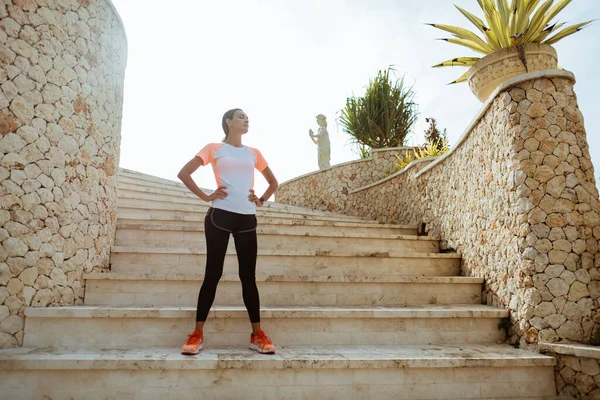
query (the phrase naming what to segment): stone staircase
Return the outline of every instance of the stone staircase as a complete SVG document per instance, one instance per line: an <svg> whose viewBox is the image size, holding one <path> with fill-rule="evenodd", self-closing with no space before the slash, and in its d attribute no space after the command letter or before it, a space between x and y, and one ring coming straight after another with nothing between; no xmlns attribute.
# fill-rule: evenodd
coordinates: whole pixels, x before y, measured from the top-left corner
<svg viewBox="0 0 600 400"><path fill-rule="evenodd" d="M226 257L224 274L205 329L206 349L194 357L180 355L179 348L193 328L197 296L203 277L206 254L202 221L207 207L181 184L121 169L119 181L118 223L110 273L86 274L85 306L26 309L24 348L0 351L0 399L198 399L512 399L554 398L554 359L501 344L506 333L497 327L508 311L479 304L483 279L460 276L460 256L440 253L438 240L418 234L415 226L385 225L353 217L270 203L259 210L257 279L260 293L262 325L278 347L277 355L261 355L248 349L250 326L242 300L233 241Z"/></svg>

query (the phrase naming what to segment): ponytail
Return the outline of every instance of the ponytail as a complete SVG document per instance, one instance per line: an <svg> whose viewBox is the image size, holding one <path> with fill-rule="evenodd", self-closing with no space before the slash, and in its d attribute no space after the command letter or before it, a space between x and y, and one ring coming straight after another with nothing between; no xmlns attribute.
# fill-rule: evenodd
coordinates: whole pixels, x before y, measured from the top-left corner
<svg viewBox="0 0 600 400"><path fill-rule="evenodd" d="M227 124L227 119L233 119L233 117L236 111L241 111L241 109L239 108L233 108L235 109L231 109L226 112L225 113L222 118L222 127L225 134L225 138L221 141L225 142L227 139L229 132L229 127Z"/></svg>

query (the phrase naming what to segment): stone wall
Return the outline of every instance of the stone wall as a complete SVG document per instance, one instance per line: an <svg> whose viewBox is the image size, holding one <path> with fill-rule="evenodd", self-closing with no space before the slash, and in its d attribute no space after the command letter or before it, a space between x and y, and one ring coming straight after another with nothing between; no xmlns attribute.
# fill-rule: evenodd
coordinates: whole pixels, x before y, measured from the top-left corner
<svg viewBox="0 0 600 400"><path fill-rule="evenodd" d="M286 193L290 190L303 193L305 199L311 199L311 208L331 211L336 207L338 196L346 196L352 190L358 189L390 176L396 172L395 164L398 160L397 156L403 157L409 152L413 152L415 148L411 147L403 147L401 148L373 149L371 158L353 161L337 165L327 169L318 171L295 178L285 183L286 187L285 191L278 191L275 199L279 199L280 193ZM327 190L319 190L320 196L312 196L312 188L327 188Z"/></svg>
<svg viewBox="0 0 600 400"><path fill-rule="evenodd" d="M280 185L277 200L282 203L331 210L391 223L426 224L427 234L441 238L443 248L453 249L462 255L462 271L464 275L482 277L486 280L482 299L485 303L509 309L511 317L510 340L525 345L565 339L586 343L597 343L599 338L600 259L597 255L600 235L600 205L582 117L573 91L574 77L569 72L543 71L519 76L507 82L497 89L461 139L450 152L430 163L421 162L366 188L330 196L336 189L329 181L312 178Z"/></svg>
<svg viewBox="0 0 600 400"><path fill-rule="evenodd" d="M556 391L559 398L570 399L600 399L600 349L594 346L590 346L571 344L546 344L541 347L542 352L554 357L558 360L555 366L555 375Z"/></svg>
<svg viewBox="0 0 600 400"><path fill-rule="evenodd" d="M123 24L109 0L0 0L0 296L0 349L22 344L25 307L81 304L83 299L83 273L108 268L116 218L116 172L119 162L119 156L124 74L126 59L126 40Z"/></svg>

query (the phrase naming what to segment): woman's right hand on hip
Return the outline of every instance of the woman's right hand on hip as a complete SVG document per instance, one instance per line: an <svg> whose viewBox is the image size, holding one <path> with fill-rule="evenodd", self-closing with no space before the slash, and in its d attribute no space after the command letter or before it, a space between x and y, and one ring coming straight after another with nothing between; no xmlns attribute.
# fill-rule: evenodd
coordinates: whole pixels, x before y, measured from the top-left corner
<svg viewBox="0 0 600 400"><path fill-rule="evenodd" d="M228 194L225 190L228 187L224 186L219 186L216 190L209 195L208 196L206 200L208 202L210 202L216 199L224 199L226 198Z"/></svg>

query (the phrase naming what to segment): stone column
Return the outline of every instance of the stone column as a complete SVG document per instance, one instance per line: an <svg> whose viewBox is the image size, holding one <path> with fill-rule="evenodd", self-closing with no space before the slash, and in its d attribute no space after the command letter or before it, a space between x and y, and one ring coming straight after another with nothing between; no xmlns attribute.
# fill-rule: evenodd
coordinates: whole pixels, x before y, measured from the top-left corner
<svg viewBox="0 0 600 400"><path fill-rule="evenodd" d="M108 268L116 221L116 175L119 159L123 90L127 45L123 25L110 0L0 0L0 348L14 347L22 344L25 307L81 304L83 300L83 273Z"/></svg>
<svg viewBox="0 0 600 400"><path fill-rule="evenodd" d="M519 84L503 96L511 115L511 122L520 132L514 143L519 165L515 178L516 195L521 201L522 243L525 273L532 278L524 280L524 297L518 302L522 305L515 309L520 330L528 343L564 340L600 344L600 310L598 302L600 298L600 263L598 241L600 237L600 203L584 123L573 88L573 79L545 78Z"/></svg>

